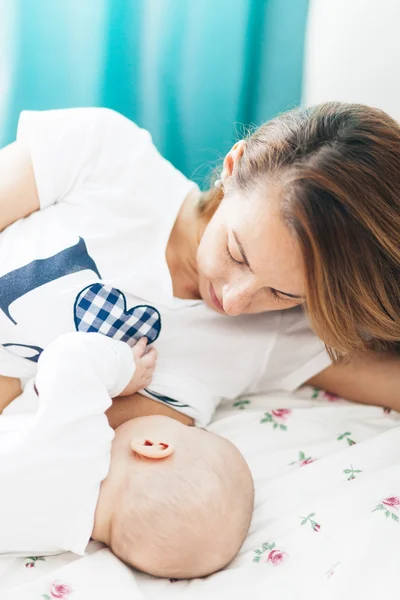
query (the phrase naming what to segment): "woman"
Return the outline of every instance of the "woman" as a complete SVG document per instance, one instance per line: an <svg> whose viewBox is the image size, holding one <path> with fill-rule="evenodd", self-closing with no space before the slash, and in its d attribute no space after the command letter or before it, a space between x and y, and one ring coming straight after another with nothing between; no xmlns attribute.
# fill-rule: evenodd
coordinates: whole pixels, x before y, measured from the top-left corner
<svg viewBox="0 0 400 600"><path fill-rule="evenodd" d="M358 105L326 104L309 110L295 110L262 126L249 139L238 142L226 156L220 180L204 195L157 154L147 134L111 110L91 109L22 114L17 142L0 151L1 256L3 265L0 297L4 326L0 325L4 347L1 368L4 405L19 392L19 379L33 374L39 352L53 338L72 326L61 311L64 296L74 297L74 325L78 329L87 324L88 306L99 301L98 295L110 284L117 304L119 290L144 300L156 323L153 342L161 331L157 306L166 307L168 318L178 329L186 317L187 332L196 331L195 339L179 338L182 380L195 362L201 363L198 348L209 355L197 378L186 377L186 387L180 384L180 374L168 385L168 370L178 367L170 361L174 336L161 335L158 344L169 338L171 343L158 348L165 378L146 395L115 402L109 418L114 425L143 412L164 412L189 423L199 415L186 409L185 398L199 388L198 397L189 403L198 407L209 392L207 421L220 396L279 387L290 389L306 381L355 401L399 407L396 389L400 380L400 366L395 355L370 351L375 346L390 350L400 337L398 288L400 256L397 241L400 228L400 176L398 170L400 151L400 128L383 112ZM305 304L315 331L326 344L332 357L349 356L351 361L331 365L311 334L295 324L303 318L295 306ZM41 325L35 334L24 308L20 322L9 312L12 301L17 311L22 299L44 292L32 315ZM59 241L72 226L80 242L68 246L67 235L59 252ZM232 363L240 348L234 344L241 334L244 350L236 364ZM219 381L235 377L237 386L218 388ZM263 317L263 313L291 309L278 323L276 313ZM67 289L60 284L73 276L79 280ZM222 316L217 320L204 311L204 304ZM257 363L264 339L269 351ZM42 330L46 317L52 324L45 336ZM16 356L22 348L38 354ZM258 388L250 387L257 372ZM259 375L263 364L269 376ZM30 215L29 219L11 225L16 220ZM250 365L243 366L252 351ZM4 268L5 256L11 264ZM155 404L150 397L165 402ZM38 253L32 257L32 244ZM278 340L288 338L286 346Z"/></svg>

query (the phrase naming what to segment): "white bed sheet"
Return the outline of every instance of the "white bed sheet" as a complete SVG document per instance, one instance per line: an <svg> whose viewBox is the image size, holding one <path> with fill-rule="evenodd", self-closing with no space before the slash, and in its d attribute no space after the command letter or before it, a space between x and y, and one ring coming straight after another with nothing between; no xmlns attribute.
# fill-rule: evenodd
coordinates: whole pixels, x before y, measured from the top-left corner
<svg viewBox="0 0 400 600"><path fill-rule="evenodd" d="M400 593L400 414L378 408L348 403L310 388L305 388L294 395L259 396L221 404L210 428L235 442L247 459L252 470L256 487L256 505L251 530L238 557L222 572L201 580L185 581L160 580L135 572L124 565L100 544L92 542L87 556L81 558L68 553L43 560L37 557L0 559L0 600L109 600L113 599L152 600L211 598L291 599L376 598Z"/></svg>

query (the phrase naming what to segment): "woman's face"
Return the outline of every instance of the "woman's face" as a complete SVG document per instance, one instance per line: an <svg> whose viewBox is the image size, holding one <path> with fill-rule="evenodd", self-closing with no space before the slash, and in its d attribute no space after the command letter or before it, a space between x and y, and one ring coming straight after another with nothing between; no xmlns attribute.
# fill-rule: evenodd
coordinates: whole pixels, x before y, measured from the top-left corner
<svg viewBox="0 0 400 600"><path fill-rule="evenodd" d="M276 187L271 186L266 193L244 197L233 190L228 192L208 225L200 242L197 255L200 294L207 305L220 313L231 315L248 314L289 308L304 302L305 288L305 280L300 247L279 213L277 197L278 191Z"/></svg>

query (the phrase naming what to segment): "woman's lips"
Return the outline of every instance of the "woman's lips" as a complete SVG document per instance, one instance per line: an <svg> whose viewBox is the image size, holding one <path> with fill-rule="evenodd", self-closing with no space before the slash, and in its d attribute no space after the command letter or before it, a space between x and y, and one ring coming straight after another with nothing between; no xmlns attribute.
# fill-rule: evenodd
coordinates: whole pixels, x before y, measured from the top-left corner
<svg viewBox="0 0 400 600"><path fill-rule="evenodd" d="M213 303L217 310L222 311L220 312L225 312L223 307L216 294L212 284L210 282L209 290L210 296Z"/></svg>

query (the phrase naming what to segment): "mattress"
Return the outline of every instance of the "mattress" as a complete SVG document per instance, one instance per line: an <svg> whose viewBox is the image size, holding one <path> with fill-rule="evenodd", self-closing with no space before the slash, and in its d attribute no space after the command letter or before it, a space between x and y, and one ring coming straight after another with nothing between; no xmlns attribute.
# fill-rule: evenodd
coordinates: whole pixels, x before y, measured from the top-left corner
<svg viewBox="0 0 400 600"><path fill-rule="evenodd" d="M213 598L289 599L308 598L380 598L389 593L400 594L400 414L381 408L351 403L313 388L304 388L293 394L260 395L222 402L209 429L234 441L246 458L254 475L256 491L254 516L249 534L238 556L226 569L207 578L185 581L152 578L128 568L100 544L91 541L85 558L68 553L50 557L0 558L0 600L104 600L124 598L143 600Z"/></svg>

